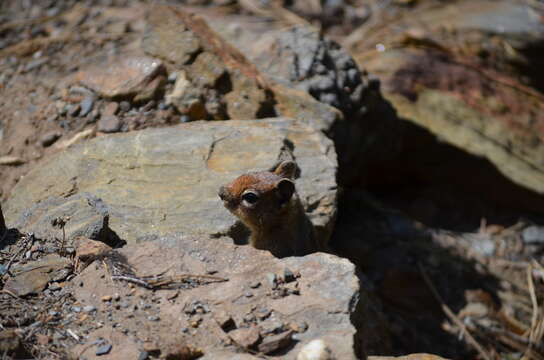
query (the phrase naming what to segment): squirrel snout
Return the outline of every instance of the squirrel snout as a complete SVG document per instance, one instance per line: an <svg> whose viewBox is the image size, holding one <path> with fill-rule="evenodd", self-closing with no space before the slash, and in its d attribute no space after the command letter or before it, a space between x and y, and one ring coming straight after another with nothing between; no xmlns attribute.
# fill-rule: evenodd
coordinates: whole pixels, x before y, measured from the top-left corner
<svg viewBox="0 0 544 360"><path fill-rule="evenodd" d="M223 204L227 209L232 210L234 207L234 205L232 197L229 192L225 186L221 186L218 191L218 195L223 202Z"/></svg>
<svg viewBox="0 0 544 360"><path fill-rule="evenodd" d="M222 200L226 203L230 201L231 197L229 196L229 192L226 187L222 186L219 188L219 192L217 194L221 199Z"/></svg>
<svg viewBox="0 0 544 360"><path fill-rule="evenodd" d="M227 192L225 187L223 186L222 186L219 188L218 195L221 199L221 200L226 201L227 199Z"/></svg>

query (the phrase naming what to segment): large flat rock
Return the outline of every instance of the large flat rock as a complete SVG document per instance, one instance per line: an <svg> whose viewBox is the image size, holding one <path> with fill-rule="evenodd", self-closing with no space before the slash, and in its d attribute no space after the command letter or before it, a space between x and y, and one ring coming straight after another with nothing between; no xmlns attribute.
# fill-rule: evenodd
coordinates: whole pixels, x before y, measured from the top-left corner
<svg viewBox="0 0 544 360"><path fill-rule="evenodd" d="M279 336L286 336L287 341L273 353L284 359L294 359L305 344L315 339L322 339L332 351L336 359L357 359L364 351L364 342L381 337L378 333L369 331L371 325L378 317L367 307L370 300L366 292L361 289L354 265L347 260L332 255L319 253L306 256L278 259L264 251L234 245L222 237L213 241L198 237L174 237L172 244L156 243L130 244L116 252L138 277L161 274L164 279L181 279L183 274L202 275L213 272L213 277L187 282L181 288L171 285L172 289L149 290L142 287L127 286L127 282L111 280L108 268L116 268L114 257L105 260L110 266L102 266L100 261L90 265L71 283L70 288L82 306L94 306L93 323L101 325L73 329L84 338L84 343L74 348L75 353L90 359L95 357L96 346L88 346L100 337L113 346L109 359L125 359L127 353L136 354L149 342L164 356L173 345L184 345L201 350L207 359L234 359L237 353L245 353L244 345L252 350L261 349ZM364 327L357 330L353 318L365 317ZM105 301L101 299L114 294L117 300ZM228 280L223 282L213 282L214 277ZM254 359L250 354L243 358Z"/></svg>
<svg viewBox="0 0 544 360"><path fill-rule="evenodd" d="M37 167L20 181L5 205L5 214L8 224L17 223L22 231L29 230L26 225L35 223L30 213L24 212L38 202L53 198L65 198L69 200L75 195L83 192L100 199L105 205L109 214L109 226L120 238L129 242L155 239L170 234L198 234L214 236L228 233L237 220L224 208L217 194L218 187L246 171L270 168L279 158L294 157L301 169L301 178L297 180L297 188L308 209L308 214L322 236L328 238L332 229L336 208L336 156L332 142L319 132L286 118L254 121L196 122L168 128L144 130L127 134L106 135L73 147ZM63 206L55 199L55 216L71 216L74 206ZM41 206L39 216L45 219L47 210ZM71 213L61 214L59 209L66 209Z"/></svg>

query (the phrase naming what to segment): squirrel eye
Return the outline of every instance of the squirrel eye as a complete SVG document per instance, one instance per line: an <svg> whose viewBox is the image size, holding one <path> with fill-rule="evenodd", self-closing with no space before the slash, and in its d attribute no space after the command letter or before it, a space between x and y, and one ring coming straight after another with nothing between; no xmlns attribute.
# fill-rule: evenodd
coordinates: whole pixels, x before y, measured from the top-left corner
<svg viewBox="0 0 544 360"><path fill-rule="evenodd" d="M253 192L247 192L242 195L242 200L248 203L249 204L255 204L258 200L259 198L257 194Z"/></svg>

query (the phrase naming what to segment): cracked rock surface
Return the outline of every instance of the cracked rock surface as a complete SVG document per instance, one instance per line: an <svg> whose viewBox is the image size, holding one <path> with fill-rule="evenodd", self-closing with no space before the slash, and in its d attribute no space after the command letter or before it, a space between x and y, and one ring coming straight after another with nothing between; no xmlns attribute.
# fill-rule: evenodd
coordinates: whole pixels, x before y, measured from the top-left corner
<svg viewBox="0 0 544 360"><path fill-rule="evenodd" d="M128 242L154 239L169 234L202 234L213 236L228 233L237 221L222 205L217 193L219 187L246 171L267 169L282 157L294 158L301 169L301 177L296 181L298 191L311 219L324 239L330 235L336 211L336 157L332 142L319 132L288 119L280 119L256 121L234 121L215 123L196 122L163 129L150 129L122 135L107 135L82 144L59 154L35 169L19 182L6 205L7 222L11 223L36 203L48 199L45 203L36 205L34 212L46 212L34 221L47 222L53 213L47 214L47 209L54 212L55 216L72 215L78 218L80 209L88 208L89 216L96 212L93 206L78 207L78 211L70 210L81 198L62 204L50 198L85 193L92 198L99 198L107 206L110 228L122 239ZM97 211L97 219L102 225L103 219ZM90 233L78 234L97 238ZM63 208L71 214L62 213Z"/></svg>

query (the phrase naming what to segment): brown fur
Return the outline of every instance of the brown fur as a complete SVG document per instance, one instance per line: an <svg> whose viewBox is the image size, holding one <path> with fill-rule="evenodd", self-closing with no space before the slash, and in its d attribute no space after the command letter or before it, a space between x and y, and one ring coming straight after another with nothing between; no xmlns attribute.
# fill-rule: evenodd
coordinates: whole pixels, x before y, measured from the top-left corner
<svg viewBox="0 0 544 360"><path fill-rule="evenodd" d="M241 175L230 183L220 188L219 195L223 201L226 208L241 220L251 231L250 244L256 248L266 250L279 257L307 254L318 250L315 240L313 227L306 215L296 191L293 179L296 171L296 164L291 161L285 161L269 171L252 172Z"/></svg>

